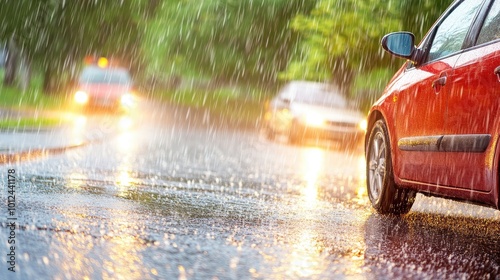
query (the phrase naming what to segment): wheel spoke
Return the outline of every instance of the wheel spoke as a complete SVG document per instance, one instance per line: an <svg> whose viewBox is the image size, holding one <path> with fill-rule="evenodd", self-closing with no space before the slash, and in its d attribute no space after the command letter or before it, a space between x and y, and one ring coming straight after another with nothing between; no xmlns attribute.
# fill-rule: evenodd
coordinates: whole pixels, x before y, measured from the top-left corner
<svg viewBox="0 0 500 280"><path fill-rule="evenodd" d="M384 136L380 132L374 135L371 145L371 150L369 154L368 163L368 177L370 191L373 199L378 200L381 193L383 189L384 179L386 175L386 145Z"/></svg>
<svg viewBox="0 0 500 280"><path fill-rule="evenodd" d="M373 142L373 146L374 160L378 161L379 153L379 141L378 137L375 137L375 138Z"/></svg>
<svg viewBox="0 0 500 280"><path fill-rule="evenodd" d="M379 159L385 158L385 151L386 147L383 139L379 139L381 143L380 144L378 158Z"/></svg>
<svg viewBox="0 0 500 280"><path fill-rule="evenodd" d="M377 198L380 193L382 189L383 185L383 176L382 178L381 174L377 173L377 182L376 186Z"/></svg>
<svg viewBox="0 0 500 280"><path fill-rule="evenodd" d="M370 179L369 177L370 183L370 190L372 193L375 192L374 195L378 195L379 194L375 191L376 187L375 188L376 181L375 176L376 178L376 172L370 172Z"/></svg>
<svg viewBox="0 0 500 280"><path fill-rule="evenodd" d="M378 166L378 173L382 175L385 175L386 167L386 162L385 158L380 158Z"/></svg>

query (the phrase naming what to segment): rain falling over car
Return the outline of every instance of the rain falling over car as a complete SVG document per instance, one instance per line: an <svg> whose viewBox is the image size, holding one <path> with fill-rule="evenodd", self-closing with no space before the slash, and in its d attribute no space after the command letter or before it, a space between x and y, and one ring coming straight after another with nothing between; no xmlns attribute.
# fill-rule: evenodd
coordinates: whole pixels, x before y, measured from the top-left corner
<svg viewBox="0 0 500 280"><path fill-rule="evenodd" d="M103 67L91 65L84 68L78 80L78 88L74 95L74 102L81 106L89 109L96 108L118 110L132 110L136 104L135 98L132 88L132 81L129 73L125 68L111 67Z"/></svg>
<svg viewBox="0 0 500 280"><path fill-rule="evenodd" d="M0 1L0 48L6 50L0 73L0 280L7 279L292 279L497 279L500 274L500 210L428 196L408 187L402 191L396 177L403 173L439 181L437 191L469 199L494 199L498 180L498 131L479 131L485 127L499 126L494 108L497 84L490 81L497 76L490 63L466 64L482 53L482 61L496 57L499 39L472 40L484 26L496 27L498 0L457 0L452 6L471 5L473 24L462 43L440 44L460 49L447 53L445 48L434 47L431 61L405 64L396 78L389 82L403 62L393 58L379 46L384 35L399 30L409 30L391 36L384 45L400 56L426 52L440 32L424 35L435 23L454 16L455 7L445 12L452 0L375 1L371 0L228 0L42 1ZM430 171L425 153L443 157L451 181L464 183L465 188L440 184L443 173ZM454 75L462 74L490 80L468 86L485 89L474 93L453 91ZM481 134L476 142L467 137L435 138L434 117L452 116L439 127L473 129L478 131L444 131L441 135ZM367 146L362 145L366 116L372 104L380 99L370 113ZM414 79L431 79L413 90L406 89ZM448 27L464 27L467 17L461 17ZM133 110L123 113L122 106L127 105L134 96ZM441 42L461 36L439 36ZM481 178L493 180L493 184L479 184ZM458 152L466 148L472 150L466 157ZM424 42L413 50L414 43L423 37ZM495 27L481 34L496 34ZM438 72L452 69L445 78ZM447 106L460 99L462 106ZM432 98L439 102L426 106Z"/></svg>
<svg viewBox="0 0 500 280"><path fill-rule="evenodd" d="M287 136L290 143L303 143L312 138L317 140L322 139L337 140L343 147L356 147L360 145L366 129L366 121L363 115L360 111L349 106L348 102L336 86L324 83L319 83L304 81L294 81L289 83L271 100L265 113L264 122L264 132L269 139L273 139L278 135L283 135Z"/></svg>
<svg viewBox="0 0 500 280"><path fill-rule="evenodd" d="M479 1L467 0L456 2L444 13L418 47L414 43L414 34L407 32L397 32L386 35L382 40L383 48L393 55L408 59L391 81L381 97L370 110L369 127L366 143L368 193L373 207L379 212L385 214L403 214L409 211L414 201L416 192L462 200L500 209L499 158L500 148L497 144L500 131L498 124L500 99L498 95L500 88L500 1Z"/></svg>

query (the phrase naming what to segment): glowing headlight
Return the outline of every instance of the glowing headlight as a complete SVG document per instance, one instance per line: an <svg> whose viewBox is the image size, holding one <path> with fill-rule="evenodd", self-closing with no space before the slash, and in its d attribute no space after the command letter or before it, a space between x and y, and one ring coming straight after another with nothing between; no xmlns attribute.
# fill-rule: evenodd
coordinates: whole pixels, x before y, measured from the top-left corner
<svg viewBox="0 0 500 280"><path fill-rule="evenodd" d="M325 121L323 117L320 116L315 114L310 114L305 116L305 121L307 125L312 126L319 126L323 125Z"/></svg>
<svg viewBox="0 0 500 280"><path fill-rule="evenodd" d="M129 117L122 117L119 122L119 125L121 129L126 130L130 128L133 124L133 122L131 118Z"/></svg>
<svg viewBox="0 0 500 280"><path fill-rule="evenodd" d="M88 94L86 92L82 91L77 91L75 94L74 99L76 103L81 104L86 104L88 102L89 98Z"/></svg>
<svg viewBox="0 0 500 280"><path fill-rule="evenodd" d="M133 107L135 104L135 99L133 95L129 93L127 93L122 96L120 100L122 106L129 108Z"/></svg>
<svg viewBox="0 0 500 280"><path fill-rule="evenodd" d="M367 120L362 120L358 125L358 127L362 130L366 132L367 128Z"/></svg>
<svg viewBox="0 0 500 280"><path fill-rule="evenodd" d="M264 118L267 122L268 121L272 118L272 113L270 112L266 112L264 116Z"/></svg>

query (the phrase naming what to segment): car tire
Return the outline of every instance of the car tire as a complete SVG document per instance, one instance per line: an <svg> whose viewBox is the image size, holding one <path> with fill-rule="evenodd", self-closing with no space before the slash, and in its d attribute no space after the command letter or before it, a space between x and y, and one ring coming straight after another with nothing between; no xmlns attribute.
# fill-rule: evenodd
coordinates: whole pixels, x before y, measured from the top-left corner
<svg viewBox="0 0 500 280"><path fill-rule="evenodd" d="M395 183L392 165L390 142L386 125L383 120L378 120L374 125L371 131L366 152L366 161L367 183L368 195L372 205L379 214L389 214L400 215L409 212L415 200L416 192L406 189L399 188Z"/></svg>

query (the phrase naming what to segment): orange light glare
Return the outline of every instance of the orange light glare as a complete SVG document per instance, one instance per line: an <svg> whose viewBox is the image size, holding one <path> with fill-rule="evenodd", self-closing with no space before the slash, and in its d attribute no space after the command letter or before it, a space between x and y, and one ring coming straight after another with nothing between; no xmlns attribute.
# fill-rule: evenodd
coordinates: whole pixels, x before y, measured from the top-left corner
<svg viewBox="0 0 500 280"><path fill-rule="evenodd" d="M131 118L129 117L122 117L119 122L119 125L122 130L128 130L133 124L133 122Z"/></svg>
<svg viewBox="0 0 500 280"><path fill-rule="evenodd" d="M124 94L121 98L120 101L123 107L128 108L133 108L135 105L135 98L133 94L129 93L126 93L128 94Z"/></svg>
<svg viewBox="0 0 500 280"><path fill-rule="evenodd" d="M76 103L81 104L85 104L87 103L89 98L87 93L83 91L77 91L75 94L74 99Z"/></svg>
<svg viewBox="0 0 500 280"><path fill-rule="evenodd" d="M310 126L320 126L324 124L324 118L318 115L314 114L310 114L305 117L306 124Z"/></svg>
<svg viewBox="0 0 500 280"><path fill-rule="evenodd" d="M93 56L86 56L84 59L84 61L85 65L89 65L93 64L95 60Z"/></svg>
<svg viewBox="0 0 500 280"><path fill-rule="evenodd" d="M363 120L358 124L360 125L358 125L360 129L366 132L367 130L367 120Z"/></svg>
<svg viewBox="0 0 500 280"><path fill-rule="evenodd" d="M109 63L108 59L104 57L100 57L97 62L97 65L101 68L105 68L107 67Z"/></svg>

